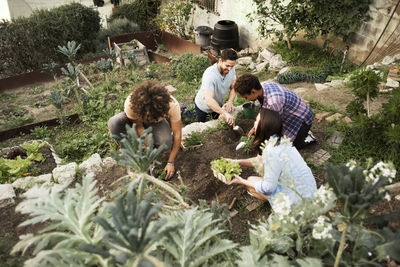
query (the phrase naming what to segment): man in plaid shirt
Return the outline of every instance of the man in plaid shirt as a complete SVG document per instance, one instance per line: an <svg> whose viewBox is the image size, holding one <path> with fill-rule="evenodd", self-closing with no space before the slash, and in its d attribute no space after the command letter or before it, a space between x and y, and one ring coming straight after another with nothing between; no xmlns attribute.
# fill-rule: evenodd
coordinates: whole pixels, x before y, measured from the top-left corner
<svg viewBox="0 0 400 267"><path fill-rule="evenodd" d="M285 87L277 83L270 81L260 83L257 77L251 74L244 74L235 81L234 90L240 95L248 101L257 99L260 101L262 108L278 111L282 118L283 124L283 134L292 140L294 146L298 149L304 147L307 143L305 140L309 134L309 131L312 125L314 116L309 106L299 95ZM253 128L249 132L248 136L255 134L256 126L258 125L259 117L258 115Z"/></svg>

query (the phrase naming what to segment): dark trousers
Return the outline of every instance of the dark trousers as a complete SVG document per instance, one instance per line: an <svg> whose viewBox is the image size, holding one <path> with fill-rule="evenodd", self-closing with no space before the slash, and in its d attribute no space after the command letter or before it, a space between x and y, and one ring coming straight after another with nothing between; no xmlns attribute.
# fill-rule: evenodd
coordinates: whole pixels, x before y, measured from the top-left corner
<svg viewBox="0 0 400 267"><path fill-rule="evenodd" d="M303 123L297 134L297 135L294 141L293 142L293 146L295 146L298 150L306 146L305 139L308 135L308 133L311 127L311 125L307 125L307 124L303 122Z"/></svg>
<svg viewBox="0 0 400 267"><path fill-rule="evenodd" d="M214 112L208 113L203 111L198 108L196 104L195 105L195 109L198 121L199 122L205 122L211 119L217 119L219 115L218 113Z"/></svg>
<svg viewBox="0 0 400 267"><path fill-rule="evenodd" d="M165 118L159 122L148 125L144 125L145 128L152 127L152 132L153 136L154 144L157 147L162 144L166 144L169 150L173 144L173 136L171 132L171 128L169 122ZM109 119L108 123L108 127L110 131L111 135L118 137L116 138L121 138L121 133L126 134L126 124L132 127L133 121L126 116L125 112L122 112Z"/></svg>

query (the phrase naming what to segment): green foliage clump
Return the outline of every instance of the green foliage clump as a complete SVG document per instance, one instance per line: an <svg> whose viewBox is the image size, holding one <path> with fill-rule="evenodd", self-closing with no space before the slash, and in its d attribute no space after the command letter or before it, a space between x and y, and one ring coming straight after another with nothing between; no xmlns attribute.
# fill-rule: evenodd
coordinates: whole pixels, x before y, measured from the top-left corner
<svg viewBox="0 0 400 267"><path fill-rule="evenodd" d="M256 20L259 24L258 31L262 37L276 36L280 40L286 37L288 48L291 49L291 40L295 38L299 32L304 31L306 38L313 39L320 35L332 34L336 36L341 36L345 41L348 39L350 32L359 29L362 24L370 19L368 15L370 0L365 0L361 1L355 0L344 0L329 2L318 0L293 0L289 2L282 0L273 0L269 1L257 0L252 0L256 5L256 10L247 15L251 22Z"/></svg>
<svg viewBox="0 0 400 267"><path fill-rule="evenodd" d="M171 70L172 74L180 80L187 82L192 82L201 81L202 76L204 71L211 65L209 60L207 57L200 55L194 55L191 53L185 53L180 56L178 60L172 65Z"/></svg>
<svg viewBox="0 0 400 267"><path fill-rule="evenodd" d="M39 162L43 162L45 159L42 153L40 153L41 148L44 146L45 142L34 141L30 143L26 142L20 145L26 151L27 157L25 158L18 156L14 159L0 158L0 184L6 183L10 183L14 181L18 178L23 176L24 174L28 172L28 168L31 166L33 161Z"/></svg>
<svg viewBox="0 0 400 267"><path fill-rule="evenodd" d="M226 181L230 181L234 176L235 175L239 175L242 171L241 167L240 167L239 163L228 160L225 158L221 157L220 159L214 160L211 163L211 168L217 172L222 174L226 177Z"/></svg>
<svg viewBox="0 0 400 267"><path fill-rule="evenodd" d="M156 29L155 23L154 25L153 20L157 15L162 0L135 0L128 3L124 3L115 7L112 13L110 18L111 22L116 19L120 19L125 18L134 23L139 25L141 31L152 30Z"/></svg>
<svg viewBox="0 0 400 267"><path fill-rule="evenodd" d="M60 63L66 61L57 51L57 46L64 44L68 41L73 40L82 44L81 54L94 51L94 46L93 42L100 28L100 20L99 13L91 8L82 5L78 3L73 3L48 10L35 10L30 17L22 17L14 19L10 22L4 21L0 23L0 45L2 48L0 51L0 72L5 74L14 75L34 70L38 70L42 68L43 64L53 62Z"/></svg>
<svg viewBox="0 0 400 267"><path fill-rule="evenodd" d="M191 2L187 1L176 1L172 2L169 2L161 6L161 10L159 14L155 19L156 24L157 23L161 30L170 32L179 36L184 39L188 39L186 32L188 28L188 21L193 11L194 6Z"/></svg>
<svg viewBox="0 0 400 267"><path fill-rule="evenodd" d="M251 152L251 148L252 148L255 137L253 135L249 137L245 136L243 136L240 138L240 142L244 142L244 144L242 148L245 153L249 154Z"/></svg>
<svg viewBox="0 0 400 267"><path fill-rule="evenodd" d="M300 41L292 41L292 49L289 49L284 41L280 41L275 43L273 48L274 52L281 55L283 60L287 62L291 65L295 66L316 67L322 69L327 67L325 66L329 66L333 68L338 68L342 61L343 57L343 51L337 50L329 51L328 48L320 48L312 44ZM347 61L345 61L345 65L349 68L354 67Z"/></svg>
<svg viewBox="0 0 400 267"><path fill-rule="evenodd" d="M326 69L327 70L321 70L317 71L311 70L301 71L295 70L291 70L278 75L277 77L277 81L281 84L289 84L299 82L320 83L321 83L325 82L326 78L330 73L330 71Z"/></svg>
<svg viewBox="0 0 400 267"><path fill-rule="evenodd" d="M202 144L204 140L204 138L202 134L198 132L192 132L183 140L184 142L185 147L191 147L193 146Z"/></svg>
<svg viewBox="0 0 400 267"><path fill-rule="evenodd" d="M358 111L356 109L356 114L361 113L364 109L359 106L364 102L362 101L367 101L367 115L370 116L370 102L374 98L378 96L379 91L378 84L382 80L380 76L373 70L367 70L366 68L362 68L357 70L350 76L350 80L348 84L356 98L355 103L352 103L353 106L347 109L349 111L353 108L360 107Z"/></svg>
<svg viewBox="0 0 400 267"><path fill-rule="evenodd" d="M131 21L126 18L117 18L113 20L108 24L108 28L102 28L98 33L95 42L96 51L101 51L104 49L108 49L107 35L108 36L116 36L131 33L135 33L140 31L140 28L137 23L135 23Z"/></svg>

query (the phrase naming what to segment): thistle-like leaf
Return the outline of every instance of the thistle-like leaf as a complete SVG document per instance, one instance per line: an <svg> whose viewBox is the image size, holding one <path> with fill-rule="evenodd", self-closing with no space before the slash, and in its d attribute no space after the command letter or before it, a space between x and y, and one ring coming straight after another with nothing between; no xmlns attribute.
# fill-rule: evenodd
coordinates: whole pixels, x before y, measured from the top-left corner
<svg viewBox="0 0 400 267"><path fill-rule="evenodd" d="M216 225L222 220L212 220L213 214L207 210L200 210L196 208L191 208L193 209L173 212L169 214L160 214L161 218L165 219L168 223L172 222L184 224L176 231L168 233L167 238L162 239L161 243L168 255L164 255L164 259L174 258L174 262L170 262L171 265L176 266L201 266L209 260L215 259L215 256L231 251L236 247L236 244L229 240L223 239L220 235L223 231Z"/></svg>
<svg viewBox="0 0 400 267"><path fill-rule="evenodd" d="M30 266L44 266L50 262L62 260L68 261L65 257L68 253L73 254L75 260L86 262L91 261L98 263L104 259L87 253L80 252L79 246L84 243L93 244L97 244L101 239L102 233L101 229L90 220L98 212L102 213L100 207L102 200L97 195L96 182L93 178L93 175L89 175L83 178L83 185L77 184L75 188L66 188L67 185L54 185L50 188L43 186L40 187L36 186L29 190L24 195L25 199L17 206L16 211L29 215L31 217L20 225L28 225L48 221L52 223L37 234L21 236L20 241L13 247L12 254L20 251L25 252L30 246L35 245L35 249L33 253L35 257L31 259L32 265L28 264Z"/></svg>

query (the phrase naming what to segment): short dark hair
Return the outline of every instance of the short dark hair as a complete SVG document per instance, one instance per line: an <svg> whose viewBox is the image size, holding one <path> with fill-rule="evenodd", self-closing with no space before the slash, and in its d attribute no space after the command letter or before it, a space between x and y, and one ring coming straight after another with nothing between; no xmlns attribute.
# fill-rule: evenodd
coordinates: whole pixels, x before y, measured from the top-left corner
<svg viewBox="0 0 400 267"><path fill-rule="evenodd" d="M238 58L237 52L234 50L230 48L226 49L225 49L221 51L221 55L220 57L222 61L231 60L236 61Z"/></svg>
<svg viewBox="0 0 400 267"><path fill-rule="evenodd" d="M258 90L256 91L263 89L259 80L255 75L249 74L244 74L241 76L235 81L234 86L234 90L241 95L246 95L251 94L251 90L253 89Z"/></svg>
<svg viewBox="0 0 400 267"><path fill-rule="evenodd" d="M132 107L133 112L138 115L142 119L144 123L152 123L156 122L162 117L166 117L169 111L169 102L171 101L171 97L166 88L157 82L150 80L141 83L135 87L132 91L130 100Z"/></svg>
<svg viewBox="0 0 400 267"><path fill-rule="evenodd" d="M276 135L280 138L282 135L282 120L280 114L276 111L270 109L262 108L260 110L260 120L257 126L257 129L255 135L255 139L253 143L254 148L260 152L260 146L265 140L269 140L271 136Z"/></svg>

